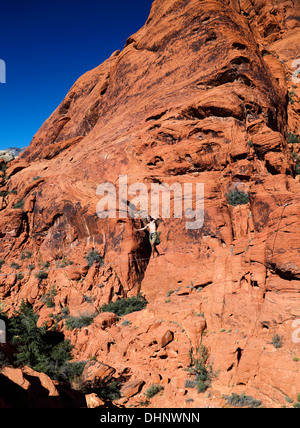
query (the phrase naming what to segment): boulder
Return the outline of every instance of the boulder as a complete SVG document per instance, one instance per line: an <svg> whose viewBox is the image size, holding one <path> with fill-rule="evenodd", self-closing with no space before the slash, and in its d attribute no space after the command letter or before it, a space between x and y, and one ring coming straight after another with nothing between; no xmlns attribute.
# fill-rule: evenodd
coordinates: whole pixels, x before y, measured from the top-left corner
<svg viewBox="0 0 300 428"><path fill-rule="evenodd" d="M85 366L84 370L82 374L82 382L83 386L87 386L93 389L104 385L106 381L112 377L116 371L113 367L110 366L99 361L89 361Z"/></svg>
<svg viewBox="0 0 300 428"><path fill-rule="evenodd" d="M102 329L109 328L117 322L118 318L116 314L107 312L103 312L96 316L94 320L94 325L97 327Z"/></svg>
<svg viewBox="0 0 300 428"><path fill-rule="evenodd" d="M140 392L141 389L145 382L142 380L134 380L132 381L127 382L122 386L121 391L121 395L128 398L132 397Z"/></svg>
<svg viewBox="0 0 300 428"><path fill-rule="evenodd" d="M96 393L92 393L90 394L86 394L85 397L86 403L88 408L95 408L102 407L105 405L104 401L99 398Z"/></svg>

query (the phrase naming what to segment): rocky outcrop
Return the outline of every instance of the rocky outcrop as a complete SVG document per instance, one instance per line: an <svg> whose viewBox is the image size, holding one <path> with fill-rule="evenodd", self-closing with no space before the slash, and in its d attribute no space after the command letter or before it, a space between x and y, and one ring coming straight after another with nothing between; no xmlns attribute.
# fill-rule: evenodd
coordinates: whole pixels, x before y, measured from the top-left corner
<svg viewBox="0 0 300 428"><path fill-rule="evenodd" d="M292 2L217 0L187 1L155 0L145 26L129 38L123 51L115 53L104 63L80 78L19 158L11 162L2 177L0 223L1 257L0 297L8 314L24 299L31 303L49 328L55 323L72 342L76 358L82 360L94 359L113 368L115 377L123 379L123 396L118 403L128 406L145 402L144 392L153 384L161 384L164 390L150 401L150 406L224 406L223 394L244 392L262 401L264 406L277 407L286 404L285 396L295 399L299 392L299 344L293 340L293 322L300 318L299 307L299 176L299 84L295 78L295 63L299 50L299 7ZM127 175L128 186L134 183L145 184L149 191L152 183L204 184L204 227L198 230L186 230L185 219L171 217L161 224L161 257L151 260L147 234L134 231L141 223L131 218L99 219L96 212L99 197L96 191L99 184L109 182L118 186L120 175ZM187 368L201 343L208 347L210 364L217 376L213 379L209 396L186 387ZM99 314L99 307L140 292L144 294L148 302L147 308L119 320L111 314ZM94 323L81 329L67 330L62 313L68 309L72 316L94 315ZM226 196L237 189L249 195L249 202L244 205L231 206ZM43 298L54 286L53 306L48 308ZM87 255L96 253L98 258L91 264ZM90 408L98 404L91 397Z"/></svg>
<svg viewBox="0 0 300 428"><path fill-rule="evenodd" d="M5 162L9 162L13 160L19 156L25 149L25 147L23 148L19 148L14 147L4 150L0 150L0 159L4 160Z"/></svg>
<svg viewBox="0 0 300 428"><path fill-rule="evenodd" d="M61 408L86 407L83 395L71 390L65 385L60 384L51 380L46 374L37 372L26 366L21 369L19 368L5 367L0 370L0 408Z"/></svg>

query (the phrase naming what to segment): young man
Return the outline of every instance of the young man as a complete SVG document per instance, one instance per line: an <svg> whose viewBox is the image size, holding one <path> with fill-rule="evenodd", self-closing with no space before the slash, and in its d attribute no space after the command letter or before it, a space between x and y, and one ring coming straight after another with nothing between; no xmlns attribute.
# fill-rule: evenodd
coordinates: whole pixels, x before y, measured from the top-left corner
<svg viewBox="0 0 300 428"><path fill-rule="evenodd" d="M159 236L157 232L158 223L159 219L154 218L148 215L147 218L147 225L144 227L140 229L134 229L137 231L142 231L147 229L148 227L149 231L149 240L151 245L152 253L151 251L152 257L153 259L156 251L158 257L160 254L157 249L158 242Z"/></svg>

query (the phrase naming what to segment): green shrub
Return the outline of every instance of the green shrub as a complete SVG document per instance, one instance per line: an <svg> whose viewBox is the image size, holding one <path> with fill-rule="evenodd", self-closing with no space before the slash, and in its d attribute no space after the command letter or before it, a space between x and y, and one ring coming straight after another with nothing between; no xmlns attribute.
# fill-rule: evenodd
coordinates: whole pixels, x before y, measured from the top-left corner
<svg viewBox="0 0 300 428"><path fill-rule="evenodd" d="M0 350L0 369L2 369L4 367L9 366L9 360L5 354Z"/></svg>
<svg viewBox="0 0 300 428"><path fill-rule="evenodd" d="M92 296L86 295L82 296L84 297L85 302L89 303L93 303L94 299L94 297Z"/></svg>
<svg viewBox="0 0 300 428"><path fill-rule="evenodd" d="M20 265L18 263L14 262L12 262L10 266L12 269L17 269L15 270L20 269Z"/></svg>
<svg viewBox="0 0 300 428"><path fill-rule="evenodd" d="M297 397L297 401L293 403L293 408L300 408L300 394L298 394Z"/></svg>
<svg viewBox="0 0 300 428"><path fill-rule="evenodd" d="M121 396L121 391L120 393L121 386L119 381L113 379L109 379L104 386L101 387L96 390L97 395L103 400L108 401L106 400L112 401L117 400L122 397Z"/></svg>
<svg viewBox="0 0 300 428"><path fill-rule="evenodd" d="M6 262L2 259L0 259L0 271L2 267L5 263Z"/></svg>
<svg viewBox="0 0 300 428"><path fill-rule="evenodd" d="M0 170L1 172L5 172L7 168L7 164L4 162L0 164Z"/></svg>
<svg viewBox="0 0 300 428"><path fill-rule="evenodd" d="M295 102L294 98L293 98L295 94L295 93L296 92L292 91L290 92L289 93L289 102L290 104L294 104Z"/></svg>
<svg viewBox="0 0 300 428"><path fill-rule="evenodd" d="M56 294L55 286L52 286L49 291L49 292L44 295L41 300L46 304L47 308L55 307L54 298L55 297L57 293Z"/></svg>
<svg viewBox="0 0 300 428"><path fill-rule="evenodd" d="M61 311L61 315L62 319L70 317L69 316L69 309L66 305L65 307L63 307Z"/></svg>
<svg viewBox="0 0 300 428"><path fill-rule="evenodd" d="M162 385L156 384L154 384L150 386L145 393L145 397L146 395L147 399L149 399L153 397L158 394L158 393L164 389Z"/></svg>
<svg viewBox="0 0 300 428"><path fill-rule="evenodd" d="M194 380L188 379L185 381L185 388L195 388L196 384L196 382Z"/></svg>
<svg viewBox="0 0 300 428"><path fill-rule="evenodd" d="M76 363L70 363L72 347L69 341L66 341L60 338L59 342L53 345L49 341L45 327L38 327L37 323L39 316L35 314L31 306L25 304L23 300L18 311L8 321L8 325L7 329L9 340L14 350L14 366L20 366L27 365L37 371L45 373L53 379L60 381L66 381L70 382L74 377L80 375L84 366L84 362Z"/></svg>
<svg viewBox="0 0 300 428"><path fill-rule="evenodd" d="M300 144L300 141L297 135L291 132L289 132L287 136L287 140L289 144Z"/></svg>
<svg viewBox="0 0 300 428"><path fill-rule="evenodd" d="M300 157L296 152L292 152L291 154L292 158L295 163L300 163Z"/></svg>
<svg viewBox="0 0 300 428"><path fill-rule="evenodd" d="M28 259L32 257L33 254L29 251L25 250L27 251L22 251L20 258L22 260Z"/></svg>
<svg viewBox="0 0 300 428"><path fill-rule="evenodd" d="M87 260L89 266L91 267L94 263L95 262L99 263L101 267L104 263L104 261L103 259L97 251L90 251L85 257Z"/></svg>
<svg viewBox="0 0 300 428"><path fill-rule="evenodd" d="M87 326L91 325L93 323L94 319L97 315L98 314L94 314L92 315L81 315L77 317L70 317L66 318L66 320L65 324L67 329L70 330L76 329L80 329Z"/></svg>
<svg viewBox="0 0 300 428"><path fill-rule="evenodd" d="M47 279L48 277L48 273L44 271L39 271L35 273L35 277L40 280Z"/></svg>
<svg viewBox="0 0 300 428"><path fill-rule="evenodd" d="M16 209L23 209L24 205L24 201L22 200L19 201L13 205L13 208Z"/></svg>
<svg viewBox="0 0 300 428"><path fill-rule="evenodd" d="M260 406L261 402L257 400L250 396L248 396L243 393L241 395L235 394L237 393L232 393L231 396L226 396L224 397L229 405L233 406L234 407L241 407L256 408Z"/></svg>
<svg viewBox="0 0 300 428"><path fill-rule="evenodd" d="M214 375L211 366L207 364L209 356L207 348L202 344L197 350L197 359L191 355L191 363L189 369L188 367L188 372L194 376L194 381L187 381L190 386L196 387L198 393L202 393L206 391L210 387L212 379Z"/></svg>
<svg viewBox="0 0 300 428"><path fill-rule="evenodd" d="M144 297L140 295L136 297L134 296L130 298L125 299L121 299L115 302L111 302L107 305L103 305L100 309L101 312L110 312L114 313L118 316L120 317L128 314L134 312L139 311L143 309L147 306L148 303Z"/></svg>
<svg viewBox="0 0 300 428"><path fill-rule="evenodd" d="M62 268L67 267L65 266L73 265L74 262L69 260L69 259L65 257L61 260L56 262L57 263L57 267Z"/></svg>
<svg viewBox="0 0 300 428"><path fill-rule="evenodd" d="M282 337L281 337L277 334L275 334L272 339L272 343L275 348L278 349L282 347L283 346L282 341Z"/></svg>
<svg viewBox="0 0 300 428"><path fill-rule="evenodd" d="M248 204L249 202L249 195L246 193L242 191L236 190L229 192L226 196L228 203L233 206L244 205Z"/></svg>

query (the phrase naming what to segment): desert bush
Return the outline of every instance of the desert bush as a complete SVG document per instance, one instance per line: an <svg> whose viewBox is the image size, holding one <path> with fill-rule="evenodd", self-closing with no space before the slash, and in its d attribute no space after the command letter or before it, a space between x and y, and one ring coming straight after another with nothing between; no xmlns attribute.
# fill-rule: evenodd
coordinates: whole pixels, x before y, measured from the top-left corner
<svg viewBox="0 0 300 428"><path fill-rule="evenodd" d="M145 393L145 397L146 395L147 399L149 399L153 397L158 394L158 393L164 389L162 385L156 384L154 384L150 386Z"/></svg>
<svg viewBox="0 0 300 428"><path fill-rule="evenodd" d="M70 330L76 329L80 329L87 326L91 325L93 323L94 319L97 315L98 314L93 314L91 315L82 315L75 317L67 317L65 323L67 329Z"/></svg>
<svg viewBox="0 0 300 428"><path fill-rule="evenodd" d="M239 395L235 393L232 393L231 396L225 396L226 402L230 405L234 407L241 407L256 408L260 406L261 402L257 400L250 396L248 396L243 393Z"/></svg>
<svg viewBox="0 0 300 428"><path fill-rule="evenodd" d="M25 250L27 251L22 251L21 256L20 254L20 259L23 260L31 258L33 254L32 252Z"/></svg>
<svg viewBox="0 0 300 428"><path fill-rule="evenodd" d="M109 379L104 385L96 390L97 395L103 400L108 401L112 401L117 400L122 397L121 396L121 391L120 393L121 386L119 381L114 379Z"/></svg>
<svg viewBox="0 0 300 428"><path fill-rule="evenodd" d="M272 337L272 342L273 346L277 349L281 348L283 346L282 341L282 336L281 338L278 334L274 334L273 339Z"/></svg>
<svg viewBox="0 0 300 428"><path fill-rule="evenodd" d="M291 132L289 132L287 136L287 140L289 144L299 144L300 142L300 141L297 135Z"/></svg>
<svg viewBox="0 0 300 428"><path fill-rule="evenodd" d="M12 269L20 269L20 265L18 263L14 262L12 262L10 266Z"/></svg>
<svg viewBox="0 0 300 428"><path fill-rule="evenodd" d="M15 209L23 209L24 205L24 201L23 200L21 200L17 202L13 205L14 210Z"/></svg>
<svg viewBox="0 0 300 428"><path fill-rule="evenodd" d="M297 401L293 403L293 408L300 408L300 394L298 394L297 397Z"/></svg>
<svg viewBox="0 0 300 428"><path fill-rule="evenodd" d="M194 376L194 381L187 380L187 384L190 387L195 387L199 393L203 393L210 387L212 379L215 376L212 369L211 365L207 364L209 356L207 348L202 344L197 350L197 357L193 357L191 354L191 360L190 367L186 370Z"/></svg>
<svg viewBox="0 0 300 428"><path fill-rule="evenodd" d="M4 162L0 164L0 170L1 172L5 172L7 168L7 164Z"/></svg>
<svg viewBox="0 0 300 428"><path fill-rule="evenodd" d="M143 296L139 295L136 297L134 296L130 298L117 300L116 302L111 302L107 305L103 305L100 309L101 312L110 312L114 313L118 316L120 317L128 314L134 312L139 311L143 309L147 306L148 302L147 301Z"/></svg>
<svg viewBox="0 0 300 428"><path fill-rule="evenodd" d="M43 302L46 304L47 308L50 308L55 306L54 299L57 293L56 292L54 284L50 289L48 293L47 293L41 298L42 302Z"/></svg>
<svg viewBox="0 0 300 428"><path fill-rule="evenodd" d="M288 96L289 102L290 104L294 104L295 103L295 99L294 98L295 93L296 92L292 91L290 92L289 92Z"/></svg>
<svg viewBox="0 0 300 428"><path fill-rule="evenodd" d="M226 196L228 203L233 206L244 205L248 204L249 202L249 194L239 190L235 190L230 192L226 195Z"/></svg>
<svg viewBox="0 0 300 428"><path fill-rule="evenodd" d="M101 267L104 263L104 261L103 259L97 251L90 251L85 257L87 260L89 266L91 267L94 263L95 262L99 263Z"/></svg>
<svg viewBox="0 0 300 428"><path fill-rule="evenodd" d="M48 273L42 270L43 271L39 271L35 273L35 277L40 280L47 279L48 277Z"/></svg>
<svg viewBox="0 0 300 428"><path fill-rule="evenodd" d="M61 260L56 262L57 266L57 267L62 268L67 267L65 266L73 265L74 262L69 260L69 259L65 257Z"/></svg>

